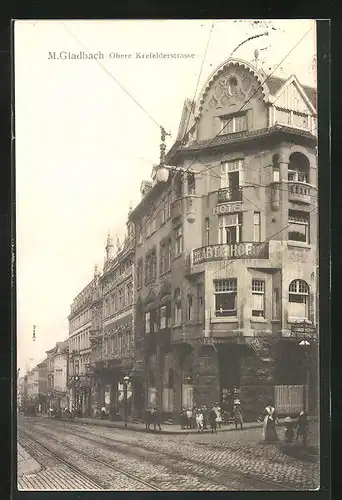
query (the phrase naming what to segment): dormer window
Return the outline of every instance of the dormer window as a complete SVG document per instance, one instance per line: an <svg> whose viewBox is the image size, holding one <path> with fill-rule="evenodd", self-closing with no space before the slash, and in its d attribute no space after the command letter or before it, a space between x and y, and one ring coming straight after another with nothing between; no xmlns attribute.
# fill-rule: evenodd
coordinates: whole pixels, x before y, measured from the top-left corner
<svg viewBox="0 0 342 500"><path fill-rule="evenodd" d="M247 130L247 113L245 112L243 113L239 113L228 115L221 117L220 135L223 135L241 132Z"/></svg>

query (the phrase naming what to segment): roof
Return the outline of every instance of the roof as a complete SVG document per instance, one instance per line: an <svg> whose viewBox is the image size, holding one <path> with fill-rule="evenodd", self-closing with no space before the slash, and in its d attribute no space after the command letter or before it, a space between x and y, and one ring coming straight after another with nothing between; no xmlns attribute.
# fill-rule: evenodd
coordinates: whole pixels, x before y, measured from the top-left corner
<svg viewBox="0 0 342 500"><path fill-rule="evenodd" d="M272 76L268 76L266 82L270 91L271 94L274 95L278 92L288 79L285 79L277 76L271 75ZM303 85L300 83L301 86L305 92L312 105L316 108L317 106L317 90L314 88L309 86Z"/></svg>
<svg viewBox="0 0 342 500"><path fill-rule="evenodd" d="M194 141L188 145L179 147L178 152L183 152L192 151L209 147L215 147L232 143L237 143L255 138L259 139L263 137L266 137L272 134L281 132L290 134L291 135L295 134L297 136L299 135L311 139L316 140L316 137L311 132L304 130L300 130L287 126L283 126L278 124L270 128L266 128L242 132L230 135L219 135L211 139L198 141Z"/></svg>

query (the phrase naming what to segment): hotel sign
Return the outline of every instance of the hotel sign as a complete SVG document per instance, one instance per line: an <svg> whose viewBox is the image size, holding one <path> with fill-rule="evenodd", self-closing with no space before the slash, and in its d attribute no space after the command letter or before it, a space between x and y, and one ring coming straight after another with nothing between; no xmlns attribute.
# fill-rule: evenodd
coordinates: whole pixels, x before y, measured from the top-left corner
<svg viewBox="0 0 342 500"><path fill-rule="evenodd" d="M216 214L220 215L230 213L239 212L243 210L243 207L242 202L232 202L228 203L223 203L219 204L213 209L213 213Z"/></svg>
<svg viewBox="0 0 342 500"><path fill-rule="evenodd" d="M193 251L192 265L200 264L204 262L228 259L268 259L268 242L263 243L240 243L227 245L227 244L212 245L195 249Z"/></svg>

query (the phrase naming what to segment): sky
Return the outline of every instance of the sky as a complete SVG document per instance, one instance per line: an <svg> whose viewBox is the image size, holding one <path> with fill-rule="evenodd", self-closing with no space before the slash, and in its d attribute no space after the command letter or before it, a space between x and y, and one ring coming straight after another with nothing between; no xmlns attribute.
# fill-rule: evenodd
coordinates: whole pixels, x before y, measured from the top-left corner
<svg viewBox="0 0 342 500"><path fill-rule="evenodd" d="M197 96L212 71L231 55L232 51L248 37L267 32L268 34L247 42L234 53L234 57L253 62L255 49L260 49L259 68L285 78L295 73L301 83L316 86L316 28L313 20L189 20L129 21L73 20L25 21L15 21L14 41L15 57L16 213L17 331L17 361L22 373L43 359L47 350L68 337L68 316L73 299L92 279L95 265L102 269L108 231L123 240L126 230L125 225L130 204L134 207L141 200L140 181L151 178L152 163L159 163L160 125L172 133L166 145L170 147L176 138L184 100ZM194 53L194 59L137 59L136 52ZM103 53L104 59L49 59L49 52ZM118 54L133 54L131 59L112 57ZM36 342L32 340L32 326L36 324Z"/></svg>

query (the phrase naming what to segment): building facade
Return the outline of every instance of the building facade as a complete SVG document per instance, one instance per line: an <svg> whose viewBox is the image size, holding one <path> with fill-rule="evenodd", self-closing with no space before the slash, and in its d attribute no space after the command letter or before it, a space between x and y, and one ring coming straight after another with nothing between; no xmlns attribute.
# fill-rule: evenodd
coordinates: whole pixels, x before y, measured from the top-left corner
<svg viewBox="0 0 342 500"><path fill-rule="evenodd" d="M62 342L57 342L54 348L46 352L47 356L47 388L48 404L49 408L64 408L68 406L68 396L67 392L68 374L68 364L69 342L70 341L66 340Z"/></svg>
<svg viewBox="0 0 342 500"><path fill-rule="evenodd" d="M128 223L128 233L122 245L117 241L115 251L112 239L108 234L106 249L106 257L102 275L99 280L101 295L96 303L94 301L94 323L93 333L91 338L92 344L91 367L93 379L93 398L98 410L104 406L108 412L114 409L122 414L124 410L124 377L130 377L127 388L128 412L130 416L139 412L139 408L144 406L140 403L140 389L135 376L134 321L134 237L132 229L132 224Z"/></svg>
<svg viewBox="0 0 342 500"><path fill-rule="evenodd" d="M91 347L90 338L92 326L92 322L93 308L92 310L94 292L98 284L98 272L95 268L94 279L79 293L72 303L70 313L68 317L69 323L68 354L69 359L68 376L68 391L69 407L74 408L84 415L91 415L91 388L90 379L88 375L90 368L90 361Z"/></svg>
<svg viewBox="0 0 342 500"><path fill-rule="evenodd" d="M146 368L146 404L161 406L165 414L178 413L183 406L220 403L227 407L234 390L239 391L247 417L255 418L269 401L275 402L278 387L299 387L306 383L306 368L303 364L304 350L299 346L300 335L292 335L304 324L317 333L317 233L316 94L314 89L302 86L294 75L285 80L267 75L243 60L229 59L217 68L208 79L196 103L186 100L177 140L166 156L166 164L175 166L166 182L144 186L144 197L130 216L136 231L136 342L143 346L142 353ZM313 362L310 369L309 398L312 407L317 399L317 363Z"/></svg>

